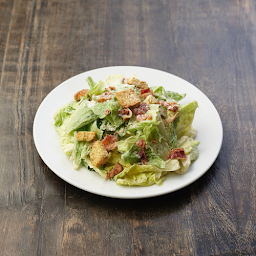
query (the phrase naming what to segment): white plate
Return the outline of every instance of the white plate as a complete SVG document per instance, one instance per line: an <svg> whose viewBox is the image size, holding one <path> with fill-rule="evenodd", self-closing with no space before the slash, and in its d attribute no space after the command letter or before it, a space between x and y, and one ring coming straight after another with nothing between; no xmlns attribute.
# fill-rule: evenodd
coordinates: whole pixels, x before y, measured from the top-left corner
<svg viewBox="0 0 256 256"><path fill-rule="evenodd" d="M191 84L181 78L165 72L153 69L141 67L121 66L109 67L88 71L71 78L61 84L51 91L41 104L37 112L34 120L33 133L35 144L40 156L46 164L54 173L67 182L79 188L92 193L108 197L128 199L134 199L151 197L166 194L177 190L187 186L199 178L211 167L218 155L221 147L223 136L223 132L221 120L217 111L211 101L201 91ZM140 79L146 81L151 86L163 86L168 90L180 93L186 93L186 97L179 103L184 104L194 100L198 101L199 107L196 111L195 117L193 125L198 131L196 139L200 141L199 150L199 157L190 167L187 173L183 175L172 173L168 174L162 186L155 185L147 187L128 187L116 185L114 181L107 181L95 172L89 171L84 167L78 170L74 170L68 156L63 153L60 143L59 136L55 130L53 117L54 113L58 108L72 100L75 93L80 90L88 87L87 83L85 79L90 76L96 81L104 79L111 74L120 74L129 77L134 74Z"/></svg>

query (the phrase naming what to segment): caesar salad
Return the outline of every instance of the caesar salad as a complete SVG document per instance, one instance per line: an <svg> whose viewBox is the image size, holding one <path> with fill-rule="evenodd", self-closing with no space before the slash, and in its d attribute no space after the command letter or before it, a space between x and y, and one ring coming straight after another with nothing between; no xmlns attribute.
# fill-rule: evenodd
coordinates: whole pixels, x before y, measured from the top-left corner
<svg viewBox="0 0 256 256"><path fill-rule="evenodd" d="M198 158L198 149L199 141L195 140L197 130L191 126L198 106L196 100L184 105L178 103L187 95L165 90L160 84L149 87L146 81L141 81L134 75L128 78L116 74L108 76L104 81L95 82L91 77L86 78L90 88L76 92L72 101L58 109L54 115L55 128L59 135L62 148L65 154L69 156L75 169L85 166L90 171L95 171L105 179L115 181L117 185L140 186L149 186L155 184L161 185L165 179L167 173L174 172L181 174L185 174L192 162Z"/></svg>

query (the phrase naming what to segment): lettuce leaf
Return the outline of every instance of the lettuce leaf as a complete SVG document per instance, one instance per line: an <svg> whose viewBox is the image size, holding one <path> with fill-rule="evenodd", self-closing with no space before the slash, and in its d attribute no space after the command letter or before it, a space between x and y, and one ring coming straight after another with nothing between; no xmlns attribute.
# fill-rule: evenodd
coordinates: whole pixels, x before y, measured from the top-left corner
<svg viewBox="0 0 256 256"><path fill-rule="evenodd" d="M154 97L158 98L159 99L166 100L167 95L165 89L161 86L154 86L150 88L152 89L154 93Z"/></svg>
<svg viewBox="0 0 256 256"><path fill-rule="evenodd" d="M159 99L166 100L173 100L178 102L179 101L183 99L184 97L185 99L186 94L181 94L174 92L170 91L166 91L162 86L154 86L150 88L153 90L154 94L155 97Z"/></svg>
<svg viewBox="0 0 256 256"><path fill-rule="evenodd" d="M185 160L180 160L181 164L181 168L175 171L176 173L180 174L184 174L186 173L188 169L191 164L190 155L187 155L187 159Z"/></svg>
<svg viewBox="0 0 256 256"><path fill-rule="evenodd" d="M122 118L118 116L118 109L116 108L114 109L112 109L109 115L108 115L104 118L115 127L115 129L122 125L123 124L123 120Z"/></svg>
<svg viewBox="0 0 256 256"><path fill-rule="evenodd" d="M151 172L147 173L142 173L135 175L129 176L128 178L122 179L117 179L116 182L117 185L128 186L150 186L154 184L162 185L162 184L165 179L165 177L161 177L161 175L157 173Z"/></svg>
<svg viewBox="0 0 256 256"><path fill-rule="evenodd" d="M147 126L143 129L143 133L146 141L149 142L151 142L153 140L159 140L157 141L161 140L162 137L160 133L159 134L159 130L158 127L152 124L148 126Z"/></svg>
<svg viewBox="0 0 256 256"><path fill-rule="evenodd" d="M138 135L136 136L131 136L124 140L118 141L118 151L123 152L123 153L127 151L139 140L139 136Z"/></svg>
<svg viewBox="0 0 256 256"><path fill-rule="evenodd" d="M180 165L179 160L175 159L170 159L166 161L166 166L164 170L162 171L172 172L177 170L180 169Z"/></svg>
<svg viewBox="0 0 256 256"><path fill-rule="evenodd" d="M183 105L179 107L179 114L177 118L175 119L174 124L176 127L175 131L178 139L180 138L187 133L188 133L191 128L192 123L194 118L195 111L198 106L198 102L194 101L193 102Z"/></svg>
<svg viewBox="0 0 256 256"><path fill-rule="evenodd" d="M71 154L73 150L74 145L73 138L73 134L68 134L63 130L62 126L60 127L56 127L56 131L57 131L60 137L60 142L63 150L66 155L71 155Z"/></svg>
<svg viewBox="0 0 256 256"><path fill-rule="evenodd" d="M78 108L79 103L76 101L71 101L70 103L66 104L57 110L54 115L55 124L55 127L60 127L69 116L74 112L76 108Z"/></svg>
<svg viewBox="0 0 256 256"><path fill-rule="evenodd" d="M140 148L135 144L133 144L130 148L129 150L122 154L122 158L125 164L133 164L139 162L140 162L140 158L138 154L140 150Z"/></svg>
<svg viewBox="0 0 256 256"><path fill-rule="evenodd" d="M91 77L87 77L87 79L86 80L90 88L91 89L92 89L97 85L93 80Z"/></svg>
<svg viewBox="0 0 256 256"><path fill-rule="evenodd" d="M113 178L116 180L117 185L125 185L134 186L132 185L141 186L149 186L155 184L155 183L161 185L164 179L163 177L162 179L162 171L158 168L154 166L150 165L141 165L135 164L130 167L124 168L124 170Z"/></svg>
<svg viewBox="0 0 256 256"><path fill-rule="evenodd" d="M195 140L194 140L190 137L186 136L182 136L177 142L177 147L180 148L184 148L184 151L186 155L190 153L192 151L192 147L195 146L199 145L199 141Z"/></svg>
<svg viewBox="0 0 256 256"><path fill-rule="evenodd" d="M99 174L101 177L106 178L107 172L107 170L96 168L98 167L93 166L90 160L90 156L89 158L88 156L84 158L87 163L89 167Z"/></svg>
<svg viewBox="0 0 256 256"><path fill-rule="evenodd" d="M108 100L101 103L99 102L96 104L94 104L90 107L89 107L94 113L95 114L101 119L105 118L107 115L106 116L105 112L107 109L111 111L116 110L117 110L121 107L118 102L116 102L113 100ZM117 114L118 114L118 110L117 113L115 113L115 117L116 115L122 122L122 118L120 118Z"/></svg>
<svg viewBox="0 0 256 256"><path fill-rule="evenodd" d="M199 154L198 149L196 145L192 145L192 149L190 153L190 160L193 161L194 161L198 158Z"/></svg>
<svg viewBox="0 0 256 256"><path fill-rule="evenodd" d="M94 131L96 134L98 140L101 140L103 135L103 131L98 128L97 124L97 120L96 120L92 123L91 123L88 129L88 131Z"/></svg>
<svg viewBox="0 0 256 256"><path fill-rule="evenodd" d="M70 158L73 163L73 165L74 169L78 169L80 167L82 156L82 152L84 148L85 143L84 142L80 142L76 140L76 136L77 132L74 132L74 137L73 142L74 140L74 145L71 156Z"/></svg>
<svg viewBox="0 0 256 256"><path fill-rule="evenodd" d="M170 99L177 101L177 102L183 99L184 97L185 99L186 94L180 94L175 92L169 91L167 91L167 98Z"/></svg>
<svg viewBox="0 0 256 256"><path fill-rule="evenodd" d="M159 168L165 168L166 166L166 165L165 161L160 158L159 156L152 152L153 151L149 148L148 150L147 148L145 152L148 159L148 161L147 165L153 165Z"/></svg>
<svg viewBox="0 0 256 256"><path fill-rule="evenodd" d="M103 81L100 81L97 85L93 85L95 86L86 94L91 97L92 97L93 93L95 95L100 95L105 92L105 85ZM90 87L90 84L89 85Z"/></svg>
<svg viewBox="0 0 256 256"><path fill-rule="evenodd" d="M69 133L90 123L94 121L99 117L93 113L93 111L88 108L85 103L83 103L78 106L78 107L63 124L64 128L67 133Z"/></svg>
<svg viewBox="0 0 256 256"><path fill-rule="evenodd" d="M176 148L177 142L177 136L175 132L174 124L172 123L170 123L169 126L169 131L170 133L169 138L169 142L171 149L172 149Z"/></svg>

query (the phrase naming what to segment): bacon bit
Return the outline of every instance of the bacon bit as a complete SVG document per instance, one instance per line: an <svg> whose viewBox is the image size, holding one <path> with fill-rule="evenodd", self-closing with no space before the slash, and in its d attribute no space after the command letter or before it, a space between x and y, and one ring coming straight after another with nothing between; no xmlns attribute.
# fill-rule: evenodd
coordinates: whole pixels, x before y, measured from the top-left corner
<svg viewBox="0 0 256 256"><path fill-rule="evenodd" d="M138 146L143 149L144 147L145 149L145 141L142 139L136 142L137 146Z"/></svg>
<svg viewBox="0 0 256 256"><path fill-rule="evenodd" d="M123 169L122 165L118 162L119 163L116 163L113 169L107 174L106 178L108 179L112 178L116 175L123 171Z"/></svg>
<svg viewBox="0 0 256 256"><path fill-rule="evenodd" d="M97 97L97 101L102 102L106 101L111 99L112 97L109 92L106 92Z"/></svg>
<svg viewBox="0 0 256 256"><path fill-rule="evenodd" d="M171 151L167 158L170 159L179 159L186 160L187 158L184 151L184 148L176 148L172 150Z"/></svg>
<svg viewBox="0 0 256 256"><path fill-rule="evenodd" d="M106 134L106 136L102 141L102 142L104 146L108 152L111 150L115 149L117 146L118 145L117 142L119 138L113 135L110 135Z"/></svg>
<svg viewBox="0 0 256 256"><path fill-rule="evenodd" d="M122 120L125 121L130 118L132 117L132 111L128 108L124 108L126 109L119 110L118 115L119 116L124 119Z"/></svg>
<svg viewBox="0 0 256 256"><path fill-rule="evenodd" d="M167 124L169 124L173 122L175 120L179 113L177 112L174 116L166 118L165 120Z"/></svg>
<svg viewBox="0 0 256 256"><path fill-rule="evenodd" d="M107 115L111 112L109 111L111 110L107 109L106 108L105 115Z"/></svg>
<svg viewBox="0 0 256 256"><path fill-rule="evenodd" d="M154 140L153 138L152 143L158 143L158 142L155 138Z"/></svg>
<svg viewBox="0 0 256 256"><path fill-rule="evenodd" d="M162 100L159 101L160 105L161 105L167 108L167 110L175 112L178 110L178 107L176 102L166 102Z"/></svg>
<svg viewBox="0 0 256 256"><path fill-rule="evenodd" d="M145 98L150 95L154 96L153 90L149 90L151 89L148 87L146 88L140 89L140 91L141 97Z"/></svg>
<svg viewBox="0 0 256 256"><path fill-rule="evenodd" d="M140 122L146 120L152 120L152 115L148 114L144 114L142 115L138 115L136 116L136 120Z"/></svg>
<svg viewBox="0 0 256 256"><path fill-rule="evenodd" d="M74 99L77 101L80 101L81 99L81 97L85 97L86 95L89 91L89 89L84 89L80 91L79 91L74 95Z"/></svg>
<svg viewBox="0 0 256 256"><path fill-rule="evenodd" d="M141 159L142 163L145 164L149 161L148 160L146 154L144 150L145 146L145 141L142 139L136 142L137 146L141 147L140 148L140 150L138 154Z"/></svg>
<svg viewBox="0 0 256 256"><path fill-rule="evenodd" d="M140 89L140 93L142 94L150 92L150 88L148 87L146 88Z"/></svg>
<svg viewBox="0 0 256 256"><path fill-rule="evenodd" d="M175 112L178 110L178 106L176 105L175 105L171 108L173 108L172 111Z"/></svg>
<svg viewBox="0 0 256 256"><path fill-rule="evenodd" d="M108 87L112 90L115 90L115 87L114 86L110 86Z"/></svg>
<svg viewBox="0 0 256 256"><path fill-rule="evenodd" d="M148 160L145 152L144 149L141 148L138 154L141 159L141 160L143 164L147 164L148 162Z"/></svg>
<svg viewBox="0 0 256 256"><path fill-rule="evenodd" d="M150 107L147 103L143 102L144 103L140 103L137 107L133 108L133 110L132 110L136 117L138 115L142 115L145 114L149 109L150 111Z"/></svg>

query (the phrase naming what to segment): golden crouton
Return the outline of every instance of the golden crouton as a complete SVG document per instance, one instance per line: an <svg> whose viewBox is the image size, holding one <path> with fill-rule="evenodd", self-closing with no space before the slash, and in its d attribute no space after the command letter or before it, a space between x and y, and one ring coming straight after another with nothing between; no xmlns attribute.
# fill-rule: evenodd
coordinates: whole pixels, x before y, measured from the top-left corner
<svg viewBox="0 0 256 256"><path fill-rule="evenodd" d="M152 95L148 95L144 101L143 102L150 104L157 104L158 102L158 100Z"/></svg>
<svg viewBox="0 0 256 256"><path fill-rule="evenodd" d="M148 87L148 85L145 81L141 81L139 86L137 86L138 88L143 89Z"/></svg>
<svg viewBox="0 0 256 256"><path fill-rule="evenodd" d="M123 108L128 108L136 105L140 103L141 101L139 97L137 96L136 92L132 89L128 89L123 91L117 92L115 96L120 104Z"/></svg>
<svg viewBox="0 0 256 256"><path fill-rule="evenodd" d="M128 80L128 84L132 85L136 85L135 86L141 89L149 87L148 86L148 85L145 81L141 81L134 76L130 77Z"/></svg>
<svg viewBox="0 0 256 256"><path fill-rule="evenodd" d="M92 146L92 149L90 153L90 159L93 166L98 167L106 163L108 158L108 156L109 154L104 146L101 141L97 140L99 141L94 142Z"/></svg>
<svg viewBox="0 0 256 256"><path fill-rule="evenodd" d="M96 138L96 132L92 131L91 132L85 131L81 131L77 133L76 136L76 140L79 141L94 141Z"/></svg>
<svg viewBox="0 0 256 256"><path fill-rule="evenodd" d="M81 97L83 97L88 93L89 89L84 89L80 91L79 91L74 95L74 99L77 101L80 101L81 99Z"/></svg>
<svg viewBox="0 0 256 256"><path fill-rule="evenodd" d="M133 76L129 78L128 79L128 84L138 86L140 85L141 81L134 76Z"/></svg>

